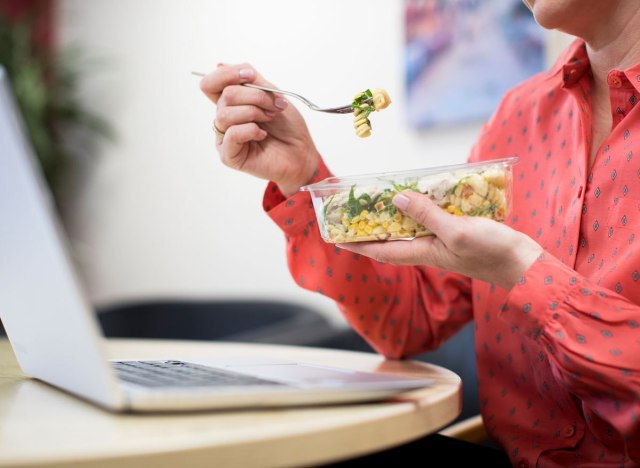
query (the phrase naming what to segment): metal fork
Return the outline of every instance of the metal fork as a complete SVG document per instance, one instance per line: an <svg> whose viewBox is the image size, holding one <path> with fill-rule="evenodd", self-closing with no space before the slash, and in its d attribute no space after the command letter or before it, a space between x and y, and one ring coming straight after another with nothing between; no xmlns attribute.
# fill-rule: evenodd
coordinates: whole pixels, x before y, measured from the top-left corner
<svg viewBox="0 0 640 468"><path fill-rule="evenodd" d="M296 93L284 90L271 88L250 83L243 83L244 86L263 90L269 92L287 95L296 98L301 101L311 109L315 111L328 113L345 114L352 113L354 110L352 103L344 106L329 108L322 108L312 102L306 98ZM204 73L194 71L192 74L198 76L205 77ZM368 103L372 102L372 99L368 99L362 103Z"/></svg>

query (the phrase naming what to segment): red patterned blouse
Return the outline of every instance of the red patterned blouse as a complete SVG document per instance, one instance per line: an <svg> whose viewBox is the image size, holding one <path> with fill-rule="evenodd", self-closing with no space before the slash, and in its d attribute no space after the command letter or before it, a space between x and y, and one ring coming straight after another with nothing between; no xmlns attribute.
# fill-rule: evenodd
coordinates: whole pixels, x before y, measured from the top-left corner
<svg viewBox="0 0 640 468"><path fill-rule="evenodd" d="M608 76L613 122L611 133L598 151L593 165L589 170L592 118L590 102L591 70L584 43L577 39L549 71L535 76L507 93L492 118L485 124L470 155L470 162L518 155L521 161L514 167L514 206L508 224L539 242L546 251L510 291L480 281L426 267L392 266L344 251L321 240L308 193L300 192L286 200L272 182L267 188L263 202L266 212L286 234L288 266L295 281L302 287L333 298L349 323L380 353L391 358L409 357L435 348L471 320L475 320L477 365L482 416L489 434L506 450L515 466L638 466L640 460L640 110L636 104L640 96L640 64L626 70L611 70ZM314 181L331 175L322 163Z"/></svg>

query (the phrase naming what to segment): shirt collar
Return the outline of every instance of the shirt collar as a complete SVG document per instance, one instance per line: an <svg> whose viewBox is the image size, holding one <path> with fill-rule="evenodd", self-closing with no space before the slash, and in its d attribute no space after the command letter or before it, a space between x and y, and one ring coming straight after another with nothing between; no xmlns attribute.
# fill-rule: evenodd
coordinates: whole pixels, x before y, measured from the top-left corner
<svg viewBox="0 0 640 468"><path fill-rule="evenodd" d="M590 61L587 54L585 41L577 37L565 50L550 69L547 75L549 79L556 79L562 87L571 87L580 81L581 78L587 73L591 73ZM639 63L625 70L612 69L609 73L610 85L618 79L627 78L622 80L621 85L634 88L640 93L640 63Z"/></svg>
<svg viewBox="0 0 640 468"><path fill-rule="evenodd" d="M577 38L562 53L548 72L548 78L557 80L562 87L571 87L580 81L585 74L591 72L590 63L586 50L585 42L581 39Z"/></svg>

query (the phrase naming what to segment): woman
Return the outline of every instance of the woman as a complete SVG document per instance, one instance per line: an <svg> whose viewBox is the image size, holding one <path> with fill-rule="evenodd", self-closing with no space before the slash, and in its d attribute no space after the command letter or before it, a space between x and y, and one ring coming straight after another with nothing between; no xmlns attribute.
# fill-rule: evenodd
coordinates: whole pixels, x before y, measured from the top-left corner
<svg viewBox="0 0 640 468"><path fill-rule="evenodd" d="M300 114L281 97L237 85L244 82L269 83L248 65L221 65L201 81L202 91L218 105L214 125L221 160L228 166L271 181L264 196L264 208L286 234L290 271L300 286L333 298L349 322L377 351L391 358L403 358L436 348L471 320L475 320L477 365L481 410L487 432L516 466L639 466L640 460L640 249L640 132L640 36L640 10L636 0L526 0L540 26L560 30L577 37L550 70L529 79L507 93L471 151L470 162L517 154L521 160L514 168L514 210L504 225L487 219L449 215L420 194L408 192L395 196L394 205L436 234L409 242L351 243L336 248L321 241L307 194L298 192L299 187L330 175L315 147Z"/></svg>

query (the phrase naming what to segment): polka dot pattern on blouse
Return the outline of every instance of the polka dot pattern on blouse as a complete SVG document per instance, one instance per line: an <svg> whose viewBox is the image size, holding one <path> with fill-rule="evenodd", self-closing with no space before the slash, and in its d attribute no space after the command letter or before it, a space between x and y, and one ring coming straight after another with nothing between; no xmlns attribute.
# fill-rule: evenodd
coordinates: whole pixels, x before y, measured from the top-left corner
<svg viewBox="0 0 640 468"><path fill-rule="evenodd" d="M341 250L322 241L307 192L285 199L271 182L264 195L264 209L286 235L288 265L294 280L303 288L333 298L349 323L379 352L390 358L409 357L435 348L474 319L481 409L487 431L507 452L515 466L566 467L582 465L599 466L639 466L640 455L640 250L640 140L640 64L625 70L610 70L608 78L613 126L589 169L592 123L590 96L592 75L584 43L577 39L549 71L535 76L509 91L490 120L484 126L468 160L479 161L517 155L521 160L514 168L514 204L508 225L531 236L545 251L511 291L455 274L423 267L402 267L384 264ZM331 174L322 162L313 180L321 180Z"/></svg>

